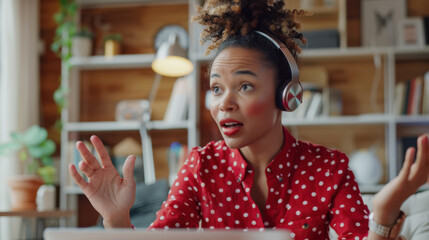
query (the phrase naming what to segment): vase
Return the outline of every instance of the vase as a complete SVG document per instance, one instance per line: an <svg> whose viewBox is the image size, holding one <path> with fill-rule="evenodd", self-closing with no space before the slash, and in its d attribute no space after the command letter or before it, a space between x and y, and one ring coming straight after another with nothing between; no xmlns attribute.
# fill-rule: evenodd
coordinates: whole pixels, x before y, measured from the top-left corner
<svg viewBox="0 0 429 240"><path fill-rule="evenodd" d="M362 185L372 185L380 183L383 175L383 168L381 163L377 156L376 157L375 149L371 149L367 150L361 150L356 152L352 154L349 165L355 175L357 182Z"/></svg>
<svg viewBox="0 0 429 240"><path fill-rule="evenodd" d="M112 40L106 40L105 45L105 56L108 57L113 57L115 55L119 55L120 53L120 42Z"/></svg>
<svg viewBox="0 0 429 240"><path fill-rule="evenodd" d="M72 56L75 57L87 57L91 55L92 47L92 41L90 37L75 36L72 40Z"/></svg>
<svg viewBox="0 0 429 240"><path fill-rule="evenodd" d="M56 191L55 186L45 184L41 186L40 187L37 192L36 202L37 204L37 210L40 211L50 211L55 210L56 204L55 197Z"/></svg>
<svg viewBox="0 0 429 240"><path fill-rule="evenodd" d="M37 192L39 188L44 182L42 178L38 176L32 175L19 175L11 177L8 181L8 184L11 190L11 204L12 202L11 211L22 211L35 210L37 209L36 198Z"/></svg>

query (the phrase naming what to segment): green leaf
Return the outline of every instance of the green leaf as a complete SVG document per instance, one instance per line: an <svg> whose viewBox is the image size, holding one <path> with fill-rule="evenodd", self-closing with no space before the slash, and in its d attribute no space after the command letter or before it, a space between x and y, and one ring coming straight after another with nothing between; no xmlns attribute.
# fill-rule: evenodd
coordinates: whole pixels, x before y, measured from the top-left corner
<svg viewBox="0 0 429 240"><path fill-rule="evenodd" d="M62 120L60 119L58 119L55 123L54 125L55 129L60 130L62 129L63 123L62 125Z"/></svg>
<svg viewBox="0 0 429 240"><path fill-rule="evenodd" d="M53 166L53 161L51 157L47 156L41 158L42 165L47 166Z"/></svg>
<svg viewBox="0 0 429 240"><path fill-rule="evenodd" d="M57 174L57 170L55 167L51 166L45 166L38 169L37 172L43 179L46 185L47 184L53 184L55 177L56 172Z"/></svg>
<svg viewBox="0 0 429 240"><path fill-rule="evenodd" d="M14 141L23 142L23 134L16 132L12 132L10 135L11 137Z"/></svg>
<svg viewBox="0 0 429 240"><path fill-rule="evenodd" d="M55 151L56 147L55 143L51 140L47 140L36 146L30 146L28 149L29 154L34 158L41 158L46 157L52 155Z"/></svg>
<svg viewBox="0 0 429 240"><path fill-rule="evenodd" d="M12 142L5 143L0 145L0 156L6 156L11 154L16 151L17 151L23 147L23 146L20 142L16 141L12 141Z"/></svg>
<svg viewBox="0 0 429 240"><path fill-rule="evenodd" d="M33 161L28 163L27 164L27 168L28 174L32 174L36 173L39 166L37 162Z"/></svg>
<svg viewBox="0 0 429 240"><path fill-rule="evenodd" d="M20 151L19 154L19 159L22 161L26 161L28 159L28 155L26 151Z"/></svg>
<svg viewBox="0 0 429 240"><path fill-rule="evenodd" d="M47 139L47 133L46 129L40 127L36 125L34 125L32 126L24 132L23 137L23 143L29 146L34 146L40 144Z"/></svg>

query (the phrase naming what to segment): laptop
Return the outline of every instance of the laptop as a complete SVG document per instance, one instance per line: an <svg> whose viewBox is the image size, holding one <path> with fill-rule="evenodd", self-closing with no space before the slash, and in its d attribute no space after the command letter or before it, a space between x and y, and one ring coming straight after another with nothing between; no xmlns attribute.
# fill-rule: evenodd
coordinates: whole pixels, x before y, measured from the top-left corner
<svg viewBox="0 0 429 240"><path fill-rule="evenodd" d="M250 230L246 232L240 230L198 230L193 231L181 230L155 231L148 231L144 229L138 229L134 230L130 229L114 229L110 230L98 229L76 228L47 228L44 232L44 239L47 240L125 240L202 240L200 239L209 240L268 240L292 240L291 232L286 230L264 230L266 231Z"/></svg>

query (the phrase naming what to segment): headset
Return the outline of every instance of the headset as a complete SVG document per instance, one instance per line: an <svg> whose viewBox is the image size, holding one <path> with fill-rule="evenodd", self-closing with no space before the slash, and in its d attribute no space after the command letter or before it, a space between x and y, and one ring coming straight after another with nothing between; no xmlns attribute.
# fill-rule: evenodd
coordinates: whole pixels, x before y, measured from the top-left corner
<svg viewBox="0 0 429 240"><path fill-rule="evenodd" d="M274 37L260 31L254 31L258 34L262 36L272 42L281 53L284 58L287 68L288 76L282 76L280 77L285 78L277 88L275 98L277 107L283 111L291 112L297 109L302 102L303 89L301 84L299 81L299 73L297 64L293 56L286 46L278 39Z"/></svg>

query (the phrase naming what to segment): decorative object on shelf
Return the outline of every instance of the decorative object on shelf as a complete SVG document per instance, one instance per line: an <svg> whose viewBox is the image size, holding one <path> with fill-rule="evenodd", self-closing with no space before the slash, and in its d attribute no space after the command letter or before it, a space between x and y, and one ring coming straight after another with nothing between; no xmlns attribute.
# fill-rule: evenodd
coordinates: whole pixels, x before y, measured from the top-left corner
<svg viewBox="0 0 429 240"><path fill-rule="evenodd" d="M149 121L150 119L150 104L148 100L123 100L118 103L116 107L116 121Z"/></svg>
<svg viewBox="0 0 429 240"><path fill-rule="evenodd" d="M13 153L18 152L21 163L24 168L23 171L24 175L11 178L8 183L12 190L12 208L15 210L32 210L36 209L36 194L39 187L44 184L53 184L56 172L51 156L56 151L56 146L54 142L46 137L48 136L46 129L45 129L35 125L29 128L23 133L11 133L12 141L0 145L0 155L9 155Z"/></svg>
<svg viewBox="0 0 429 240"><path fill-rule="evenodd" d="M188 106L189 96L188 98L189 92L189 80L186 76L182 78L178 78L175 82L173 88L167 107L164 118L164 122L174 123L180 121L186 120L188 117Z"/></svg>
<svg viewBox="0 0 429 240"><path fill-rule="evenodd" d="M300 46L304 49L330 48L339 48L340 46L340 35L338 30L336 29L323 29L325 30L320 30L302 31L302 33L307 40L306 44L299 43Z"/></svg>
<svg viewBox="0 0 429 240"><path fill-rule="evenodd" d="M350 158L350 167L355 175L357 182L362 185L374 185L380 183L383 175L383 168L379 159L376 154L376 147L374 146L369 149L365 149L357 151L352 154Z"/></svg>
<svg viewBox="0 0 429 240"><path fill-rule="evenodd" d="M178 25L168 25L163 28L156 34L155 41L156 57L152 64L152 69L157 73L164 76L175 77L179 77L184 76L190 74L193 70L193 66L192 62L187 59L188 37L186 30L182 27Z"/></svg>
<svg viewBox="0 0 429 240"><path fill-rule="evenodd" d="M380 46L395 46L396 33L399 20L406 17L406 10L407 8L405 0L363 0L361 9L362 29L361 31L362 35L362 45L371 47Z"/></svg>
<svg viewBox="0 0 429 240"><path fill-rule="evenodd" d="M423 19L418 17L413 17L415 18L408 18L399 20L398 24L397 45L400 47L419 47L423 48L425 45L425 36L423 23Z"/></svg>
<svg viewBox="0 0 429 240"><path fill-rule="evenodd" d="M92 49L92 44L93 34L88 27L84 27L79 31L77 31L74 35L72 39L72 56L75 57L87 57L91 55Z"/></svg>
<svg viewBox="0 0 429 240"><path fill-rule="evenodd" d="M55 210L56 204L55 199L56 201L56 191L55 186L51 185L45 185L47 184L40 186L37 192L36 200L37 208L38 211L50 211Z"/></svg>
<svg viewBox="0 0 429 240"><path fill-rule="evenodd" d="M109 58L120 54L121 49L122 35L120 34L109 34L105 36L104 36L103 40L104 44L104 48L105 50L104 55Z"/></svg>

